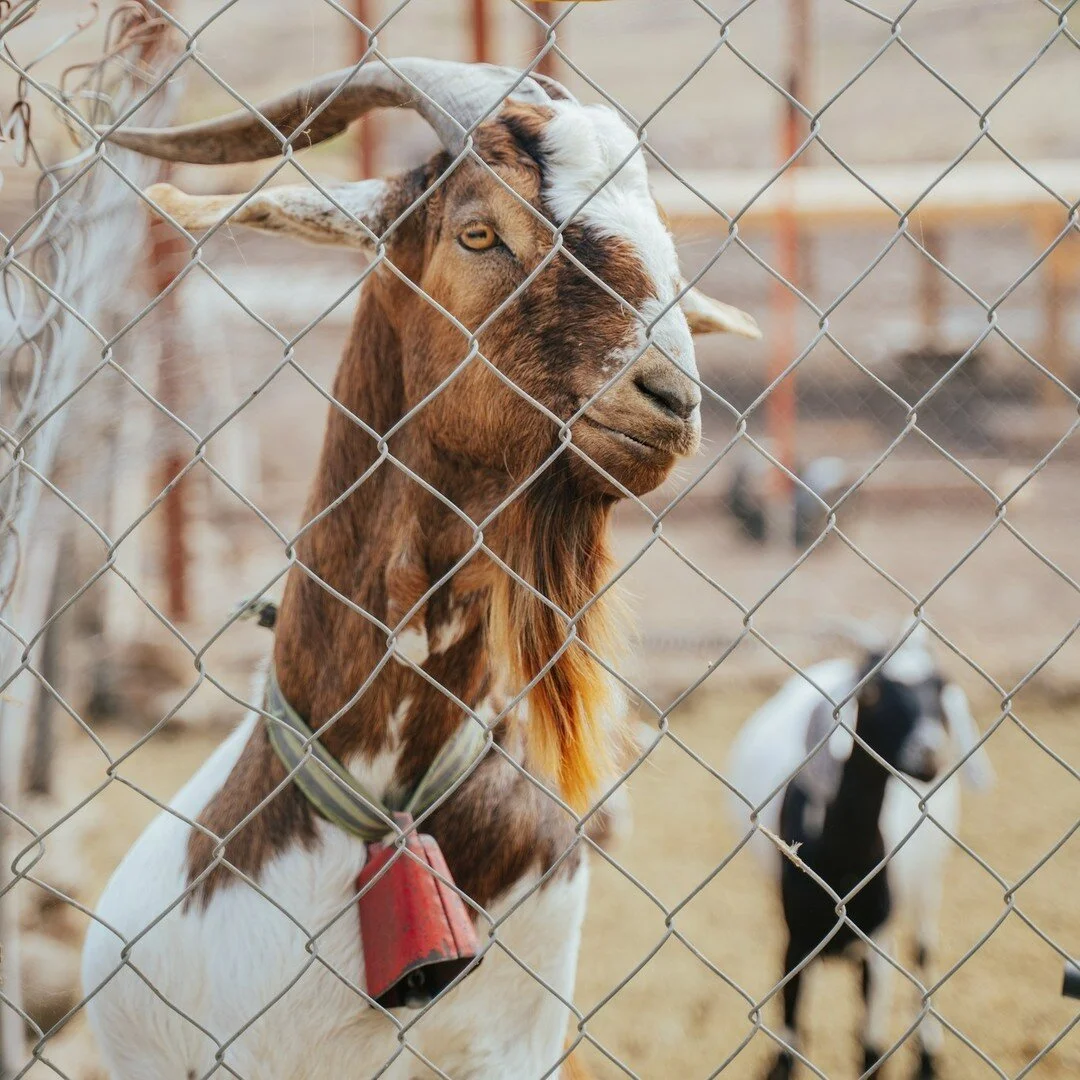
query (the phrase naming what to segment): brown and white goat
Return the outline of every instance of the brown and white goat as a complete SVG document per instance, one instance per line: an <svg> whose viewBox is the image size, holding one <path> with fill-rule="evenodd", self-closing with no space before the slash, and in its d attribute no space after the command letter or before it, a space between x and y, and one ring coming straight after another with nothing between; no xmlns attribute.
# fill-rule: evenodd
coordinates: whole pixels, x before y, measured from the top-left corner
<svg viewBox="0 0 1080 1080"><path fill-rule="evenodd" d="M259 110L287 137L319 142L376 104L415 106L435 128L447 150L402 176L333 187L328 198L310 186L267 189L248 199L188 196L163 185L148 192L167 217L191 231L231 222L377 253L334 386L325 442L277 623L272 662L284 696L313 728L328 723L322 743L377 795L411 789L467 713L491 726L495 745L465 782L425 820L462 891L481 909L480 936L491 942L482 965L422 1014L368 1007L354 901L366 845L320 818L286 777L256 713L249 716L138 841L109 884L87 942L83 974L94 1026L116 1080L183 1080L211 1075L220 1060L231 1075L263 1080L418 1075L425 1059L449 1077L527 1080L559 1073L588 878L579 817L608 783L621 738L625 702L602 662L616 657L620 638L607 601L609 516L620 495L651 491L699 441L699 392L690 328L758 334L749 316L683 288L673 242L650 195L638 141L611 108L580 105L555 83L485 66L405 59L326 77ZM169 131L118 131L114 140L160 157L214 164L280 154L281 139L259 119L244 114ZM472 151L456 160L472 127Z"/></svg>

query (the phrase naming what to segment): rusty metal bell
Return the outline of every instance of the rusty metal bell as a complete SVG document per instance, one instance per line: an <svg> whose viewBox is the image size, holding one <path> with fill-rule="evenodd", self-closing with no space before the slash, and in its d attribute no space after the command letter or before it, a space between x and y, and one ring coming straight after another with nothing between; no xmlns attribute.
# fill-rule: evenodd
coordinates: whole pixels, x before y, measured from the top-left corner
<svg viewBox="0 0 1080 1080"><path fill-rule="evenodd" d="M433 870L449 881L453 879L437 843L430 835L410 832L403 843L406 850L395 858L396 843L369 843L367 861L357 880L358 905L367 992L380 1006L421 1008L475 961L480 944L467 907L458 893L443 883ZM413 824L407 815L394 815L403 830Z"/></svg>

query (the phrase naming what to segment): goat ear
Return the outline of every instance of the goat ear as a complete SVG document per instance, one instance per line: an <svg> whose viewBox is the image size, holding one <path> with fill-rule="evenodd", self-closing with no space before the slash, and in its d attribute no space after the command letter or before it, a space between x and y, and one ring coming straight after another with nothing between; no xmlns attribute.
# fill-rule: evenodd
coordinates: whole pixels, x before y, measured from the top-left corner
<svg viewBox="0 0 1080 1080"><path fill-rule="evenodd" d="M682 296L680 305L687 319L691 333L696 334L719 332L726 332L753 339L760 339L763 335L755 319L744 311L711 298L696 288L690 287ZM685 289L685 281L679 286Z"/></svg>
<svg viewBox="0 0 1080 1080"><path fill-rule="evenodd" d="M167 216L190 231L203 231L224 221L266 231L289 235L315 243L370 249L387 224L383 210L387 203L391 184L383 180L367 180L326 188L327 195L309 184L284 186L262 190L245 201L241 195L191 196L168 184L155 184L144 192L161 215Z"/></svg>
<svg viewBox="0 0 1080 1080"><path fill-rule="evenodd" d="M974 790L985 790L991 787L994 781L994 771L984 747L980 746L976 749L980 734L969 707L967 696L959 685L947 682L941 693L941 707L952 736L961 754L967 757L960 771L965 780Z"/></svg>

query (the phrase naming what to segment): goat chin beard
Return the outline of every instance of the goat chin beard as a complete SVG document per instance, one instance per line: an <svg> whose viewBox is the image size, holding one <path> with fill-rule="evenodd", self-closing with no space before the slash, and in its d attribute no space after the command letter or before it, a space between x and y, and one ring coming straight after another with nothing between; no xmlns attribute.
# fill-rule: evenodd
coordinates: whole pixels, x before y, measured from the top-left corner
<svg viewBox="0 0 1080 1080"><path fill-rule="evenodd" d="M613 566L606 540L612 502L597 500L568 515L564 503L545 500L542 493L531 495L507 523L505 560L526 581L570 618L570 622L505 572L497 572L489 614L490 642L508 658L511 678L517 690L536 680L528 698L528 719L525 727L529 767L555 782L559 796L578 813L585 812L604 784L612 780L628 746L625 693L605 664L616 670L625 651L626 619L621 603L607 589Z"/></svg>
<svg viewBox="0 0 1080 1080"><path fill-rule="evenodd" d="M580 483L610 495L623 496L627 491L636 496L642 496L655 489L665 481L679 460L696 452L700 439L699 429L687 425L679 430L675 437L656 439L654 431L645 436L625 427L604 422L601 418L585 414L573 426L573 439L581 454L575 454L574 470Z"/></svg>

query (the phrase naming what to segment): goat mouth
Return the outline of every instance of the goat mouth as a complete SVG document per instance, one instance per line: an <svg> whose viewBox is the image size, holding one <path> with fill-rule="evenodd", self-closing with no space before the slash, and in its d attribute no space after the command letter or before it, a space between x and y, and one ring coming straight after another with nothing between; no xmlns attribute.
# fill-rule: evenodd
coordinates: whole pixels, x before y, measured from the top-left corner
<svg viewBox="0 0 1080 1080"><path fill-rule="evenodd" d="M934 780L940 771L938 767L923 767L911 770L904 770L915 780L924 783L928 783Z"/></svg>
<svg viewBox="0 0 1080 1080"><path fill-rule="evenodd" d="M617 426L592 415L584 414L572 425L573 440L585 458L616 483L600 483L602 489L618 495L625 495L627 491L642 496L662 483L679 457L696 449L696 432L680 424L646 422L641 424L626 423L618 410L614 410ZM593 469L586 469L590 475L596 475Z"/></svg>
<svg viewBox="0 0 1080 1080"><path fill-rule="evenodd" d="M598 429L634 447L654 453L670 454L672 452L664 447L655 444L622 429L612 427L588 415L584 415L580 418Z"/></svg>
<svg viewBox="0 0 1080 1080"><path fill-rule="evenodd" d="M899 770L912 779L924 783L928 783L934 780L941 770L939 762L931 760L925 760L909 762L901 760L898 766Z"/></svg>
<svg viewBox="0 0 1080 1080"><path fill-rule="evenodd" d="M661 463L670 464L673 460L696 450L698 436L697 429L684 422L652 424L646 426L647 434L621 426L615 426L587 412L579 418L580 422L612 442L637 459L655 464Z"/></svg>

